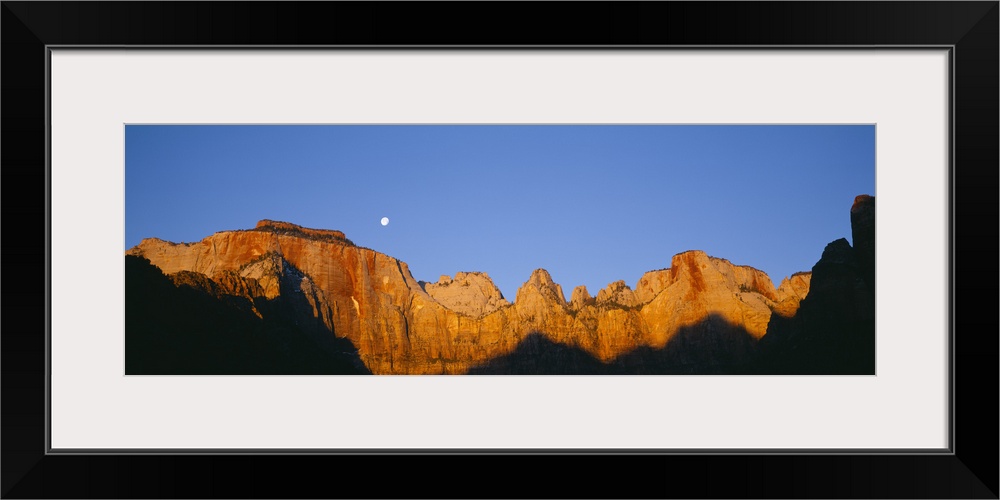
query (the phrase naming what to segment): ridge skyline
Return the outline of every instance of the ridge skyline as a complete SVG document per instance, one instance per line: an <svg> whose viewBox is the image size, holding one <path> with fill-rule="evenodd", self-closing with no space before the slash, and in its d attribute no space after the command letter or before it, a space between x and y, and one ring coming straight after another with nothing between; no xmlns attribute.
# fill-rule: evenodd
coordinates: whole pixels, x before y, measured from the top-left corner
<svg viewBox="0 0 1000 500"><path fill-rule="evenodd" d="M855 249L843 236L827 244L811 272L798 273L776 288L764 272L695 250L673 255L669 268L645 273L634 291L619 279L592 296L583 285L574 288L570 300L545 268L537 268L509 302L487 276L480 272L441 277L436 284L415 280L406 262L350 241L342 231L307 228L286 222L262 220L252 229L215 232L198 243L173 243L150 237L125 253L128 321L127 374L214 373L493 374L742 374L769 373L872 374L875 360L875 197L857 194L848 212Z"/></svg>
<svg viewBox="0 0 1000 500"><path fill-rule="evenodd" d="M260 219L253 228L219 230L198 240L176 242L153 236L142 238L140 243L126 249L126 253L138 250L141 244L150 241L164 242L173 245L191 245L199 243L214 235L234 232L261 231L269 229L300 231L302 236L311 239L310 233L334 235L348 245L376 252L401 262L409 262L405 259L354 242L341 230L330 228L315 228L303 226L292 222L273 219ZM457 270L449 274L440 274L436 280L431 277L424 278L413 276L422 286L438 284L446 277L450 280L455 280L460 275L472 274L484 276L500 292L501 298L512 302L521 287L529 283L537 272L541 271L547 274L558 287L564 283L552 277L552 273L544 267L537 267L528 272L528 277L517 286L512 294L508 294L496 283L496 279L490 271L475 269ZM572 299L572 291L581 287L594 296L602 291L610 288L619 282L624 282L626 287L633 291L638 289L643 278L650 273L670 271L671 267L667 266L645 271L633 281L623 277L612 281L600 287L590 287L585 283L571 284L572 287L562 288L563 298L568 304ZM782 282L796 276L811 274L810 270L801 270L786 275L775 281L773 275L752 265L736 263L729 259L712 255L700 249L691 248L672 254L671 259L690 253L701 253L710 259L724 262L736 267L749 269L764 274L768 279L772 288L778 289ZM851 237L846 238L853 245Z"/></svg>
<svg viewBox="0 0 1000 500"><path fill-rule="evenodd" d="M647 270L666 267L674 252L694 248L766 271L775 283L814 264L823 245L851 232L842 212L859 192L875 195L875 126L868 125L473 125L289 125L264 126L131 125L125 126L125 250L149 235L172 241L193 241L222 228L246 228L263 218L292 221L304 227L337 228L359 244L404 259L428 281L464 270L487 271L505 296L511 295L534 268L545 268L560 282L598 290L621 278L632 284Z"/></svg>

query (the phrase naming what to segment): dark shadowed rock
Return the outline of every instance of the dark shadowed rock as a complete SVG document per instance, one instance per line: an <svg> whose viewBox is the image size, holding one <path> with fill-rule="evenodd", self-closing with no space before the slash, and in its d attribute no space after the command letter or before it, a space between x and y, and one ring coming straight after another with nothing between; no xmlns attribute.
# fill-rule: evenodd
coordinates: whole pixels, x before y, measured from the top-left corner
<svg viewBox="0 0 1000 500"><path fill-rule="evenodd" d="M875 264L876 252L875 241L876 235L875 226L876 220L875 197L867 195L857 196L851 209L852 237L860 271L868 286L875 291Z"/></svg>
<svg viewBox="0 0 1000 500"><path fill-rule="evenodd" d="M801 302L797 312L791 319L773 315L766 334L760 341L758 357L752 370L759 373L822 374L875 374L876 350L874 275L874 197L859 195L852 210L852 232L859 247L853 249L846 239L839 239L827 245L820 260L813 268L808 294Z"/></svg>
<svg viewBox="0 0 1000 500"><path fill-rule="evenodd" d="M219 283L199 273L179 273L168 277L143 257L125 256L125 374L130 375L146 374L169 375L321 374L369 374L349 340L336 338L328 330L324 336L317 335L323 324L300 324L302 304L295 303L296 297L268 299L249 280L242 283ZM251 295L241 294L246 291L259 292Z"/></svg>

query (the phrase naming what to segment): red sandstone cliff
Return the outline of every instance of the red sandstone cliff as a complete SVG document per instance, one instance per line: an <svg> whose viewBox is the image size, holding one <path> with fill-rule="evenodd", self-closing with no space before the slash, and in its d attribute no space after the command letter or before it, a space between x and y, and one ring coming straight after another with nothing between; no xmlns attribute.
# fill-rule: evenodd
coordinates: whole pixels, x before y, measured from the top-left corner
<svg viewBox="0 0 1000 500"><path fill-rule="evenodd" d="M671 342L697 343L712 338L710 347L720 352L739 351L765 334L772 315L793 316L809 289L809 273L797 273L776 288L764 272L691 250L674 256L668 269L646 272L633 290L622 281L611 283L592 298L584 287L576 287L568 304L561 288L544 269L537 269L518 290L513 304L505 300L485 273L460 273L423 286L413 278L406 263L369 249L356 246L339 231L308 229L288 223L263 220L254 229L218 232L196 243L174 243L148 238L126 253L146 258L174 280L198 287L218 297L292 297L302 321L316 325L316 332L350 340L370 372L408 374L465 373L513 352L530 336L575 349L603 363L620 365L633 359L637 350L662 350ZM715 335L722 329L740 333L746 339ZM727 345L738 340L739 350Z"/></svg>

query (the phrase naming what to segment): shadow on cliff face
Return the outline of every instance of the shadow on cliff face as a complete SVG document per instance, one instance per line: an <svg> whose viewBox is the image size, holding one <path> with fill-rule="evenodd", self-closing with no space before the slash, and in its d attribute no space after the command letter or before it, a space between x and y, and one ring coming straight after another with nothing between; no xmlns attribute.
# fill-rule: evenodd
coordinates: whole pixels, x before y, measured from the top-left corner
<svg viewBox="0 0 1000 500"><path fill-rule="evenodd" d="M190 286L175 286L159 269L143 257L125 256L125 374L130 375L246 375L298 374L369 374L350 340L337 338L331 333L321 337L315 325L297 325L296 311L301 305L282 299L250 301L239 297L216 297ZM264 318L258 317L251 311L256 306Z"/></svg>
<svg viewBox="0 0 1000 500"><path fill-rule="evenodd" d="M810 290L791 319L773 313L766 333L758 342L742 328L714 315L676 332L662 349L642 347L622 355L605 364L579 349L549 341L542 334L534 334L523 340L514 352L489 361L469 373L498 374L693 374L875 375L876 367L876 198L869 195L860 195L855 198L850 214L854 247L843 238L829 243L812 270Z"/></svg>
<svg viewBox="0 0 1000 500"><path fill-rule="evenodd" d="M615 374L743 374L748 372L748 366L752 361L757 341L752 335L741 326L730 323L720 315L710 314L698 323L680 328L667 342L663 348L641 347L616 358L610 363Z"/></svg>
<svg viewBox="0 0 1000 500"><path fill-rule="evenodd" d="M582 349L550 340L543 333L535 332L526 336L511 353L492 359L469 370L468 374L514 375L637 375L668 374L733 374L748 373L756 341L743 327L731 324L720 316L712 314L700 322L679 329L662 348L641 347L617 357L606 364Z"/></svg>
<svg viewBox="0 0 1000 500"><path fill-rule="evenodd" d="M492 359L469 370L467 374L544 375L597 374L607 374L607 367L597 359L582 349L560 343L554 342L541 333L534 331L523 338L512 352Z"/></svg>
<svg viewBox="0 0 1000 500"><path fill-rule="evenodd" d="M604 363L583 349L552 341L542 333L535 332L525 337L512 352L492 359L469 370L468 374L505 375L862 375L875 375L875 296L845 239L830 244L813 270L813 286L795 316L786 319L774 313L765 336L758 341L741 326L732 324L720 316L711 314L700 322L679 329L662 348L640 347Z"/></svg>

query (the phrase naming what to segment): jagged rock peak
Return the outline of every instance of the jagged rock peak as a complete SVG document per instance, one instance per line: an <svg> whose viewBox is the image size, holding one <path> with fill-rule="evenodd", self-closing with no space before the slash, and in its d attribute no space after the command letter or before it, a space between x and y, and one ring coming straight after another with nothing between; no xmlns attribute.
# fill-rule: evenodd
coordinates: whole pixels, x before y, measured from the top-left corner
<svg viewBox="0 0 1000 500"><path fill-rule="evenodd" d="M542 268L538 268L533 271L529 278L528 283L534 284L537 286L551 286L555 284L549 272Z"/></svg>
<svg viewBox="0 0 1000 500"><path fill-rule="evenodd" d="M522 302L522 296L530 290L539 293L548 300L553 300L562 305L566 305L565 297L560 285L554 282L547 270L540 268L534 270L528 280L518 290L515 302Z"/></svg>
<svg viewBox="0 0 1000 500"><path fill-rule="evenodd" d="M600 304L614 304L626 307L633 307L639 304L633 292L623 280L618 280L610 284L599 292L595 301Z"/></svg>
<svg viewBox="0 0 1000 500"><path fill-rule="evenodd" d="M593 298L590 295L585 285L579 285L573 289L571 296L571 301L570 305L572 309L579 309L594 302Z"/></svg>
<svg viewBox="0 0 1000 500"><path fill-rule="evenodd" d="M437 283L431 283L425 284L424 290L437 302L454 311L468 316L477 317L483 316L509 304L495 284L486 273L476 272L457 272L454 278L443 274Z"/></svg>
<svg viewBox="0 0 1000 500"><path fill-rule="evenodd" d="M253 230L300 236L309 239L325 241L335 241L353 245L353 242L347 239L344 233L340 231L327 229L318 229L306 228L292 223L263 219L258 222Z"/></svg>

